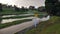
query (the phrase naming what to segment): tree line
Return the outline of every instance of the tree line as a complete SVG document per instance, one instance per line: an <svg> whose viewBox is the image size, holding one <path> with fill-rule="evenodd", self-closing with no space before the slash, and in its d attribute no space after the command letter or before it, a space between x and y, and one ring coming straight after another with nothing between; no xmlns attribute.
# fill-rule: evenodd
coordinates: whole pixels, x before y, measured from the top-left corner
<svg viewBox="0 0 60 34"><path fill-rule="evenodd" d="M13 5L1 4L0 2L1 6L0 4L0 10L4 10L2 9L3 7L8 8L13 8L13 10L18 12L19 11L23 12L21 11L25 12L24 11L32 10L36 10L41 11L45 10L45 7L43 6L36 8L34 7L36 6L29 6L28 8L23 6L20 7L22 8L17 7L16 5L12 6Z"/></svg>

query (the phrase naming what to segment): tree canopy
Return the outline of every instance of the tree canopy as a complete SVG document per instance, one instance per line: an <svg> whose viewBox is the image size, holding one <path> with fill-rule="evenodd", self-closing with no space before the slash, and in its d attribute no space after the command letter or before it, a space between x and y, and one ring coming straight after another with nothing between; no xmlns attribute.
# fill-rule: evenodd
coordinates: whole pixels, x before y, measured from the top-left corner
<svg viewBox="0 0 60 34"><path fill-rule="evenodd" d="M45 3L45 7L48 13L48 14L53 15L55 15L60 16L60 2L57 0L46 0Z"/></svg>

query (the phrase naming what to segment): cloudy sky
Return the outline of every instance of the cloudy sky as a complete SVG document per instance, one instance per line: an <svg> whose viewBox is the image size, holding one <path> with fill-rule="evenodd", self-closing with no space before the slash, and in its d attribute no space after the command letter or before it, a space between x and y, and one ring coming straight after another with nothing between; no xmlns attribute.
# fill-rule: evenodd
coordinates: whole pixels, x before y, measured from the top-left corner
<svg viewBox="0 0 60 34"><path fill-rule="evenodd" d="M0 0L0 3L2 3L10 5L14 5L19 6L17 7L23 6L27 7L31 5L34 6L38 7L39 6L45 6L44 2L46 1L44 0Z"/></svg>

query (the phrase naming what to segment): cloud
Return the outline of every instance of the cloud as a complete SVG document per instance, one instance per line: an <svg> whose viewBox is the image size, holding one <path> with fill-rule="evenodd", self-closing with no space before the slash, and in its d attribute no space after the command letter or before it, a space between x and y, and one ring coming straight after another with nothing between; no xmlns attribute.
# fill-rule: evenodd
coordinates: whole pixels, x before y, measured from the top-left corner
<svg viewBox="0 0 60 34"><path fill-rule="evenodd" d="M44 1L46 0L18 0L14 3L18 6L26 6L24 7L32 5L33 6L45 6L45 5Z"/></svg>
<svg viewBox="0 0 60 34"><path fill-rule="evenodd" d="M44 1L46 0L0 0L0 3L2 3L10 5L17 5L18 7L23 6L27 7L31 5L34 6L38 7L39 6L45 6Z"/></svg>

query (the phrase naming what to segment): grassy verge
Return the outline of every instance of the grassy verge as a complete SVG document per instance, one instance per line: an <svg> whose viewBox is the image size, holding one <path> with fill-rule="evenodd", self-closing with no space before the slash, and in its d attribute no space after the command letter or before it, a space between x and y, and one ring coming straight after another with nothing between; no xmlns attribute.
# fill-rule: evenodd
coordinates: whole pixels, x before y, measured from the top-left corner
<svg viewBox="0 0 60 34"><path fill-rule="evenodd" d="M1 18L4 19L10 19L21 18L30 17L34 15L30 15L28 16L19 16L9 17Z"/></svg>
<svg viewBox="0 0 60 34"><path fill-rule="evenodd" d="M19 24L25 22L33 20L31 19L23 19L25 20L20 20L8 23L2 24L0 24L0 29L8 27L14 25Z"/></svg>
<svg viewBox="0 0 60 34"><path fill-rule="evenodd" d="M50 20L43 22L42 22L38 25L37 26L37 27L27 31L26 34L60 34L60 17L54 16L52 16Z"/></svg>
<svg viewBox="0 0 60 34"><path fill-rule="evenodd" d="M7 11L9 12L3 12L0 14L5 15L15 15L24 14L28 14L26 11L25 13L19 12L13 12Z"/></svg>

